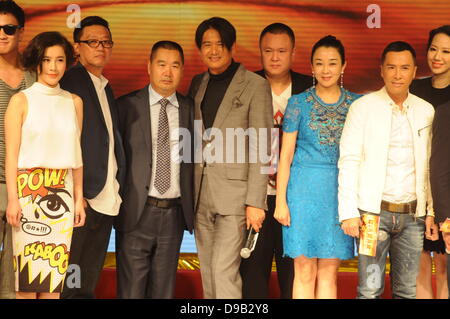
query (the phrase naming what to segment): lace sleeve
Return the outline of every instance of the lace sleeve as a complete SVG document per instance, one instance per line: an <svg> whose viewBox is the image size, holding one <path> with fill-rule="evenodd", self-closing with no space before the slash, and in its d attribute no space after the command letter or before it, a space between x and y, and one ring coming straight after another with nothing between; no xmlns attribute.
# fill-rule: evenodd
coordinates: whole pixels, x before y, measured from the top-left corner
<svg viewBox="0 0 450 319"><path fill-rule="evenodd" d="M300 117L300 103L298 98L296 97L291 97L288 102L285 113L283 119L283 132L292 132L297 131L299 127Z"/></svg>

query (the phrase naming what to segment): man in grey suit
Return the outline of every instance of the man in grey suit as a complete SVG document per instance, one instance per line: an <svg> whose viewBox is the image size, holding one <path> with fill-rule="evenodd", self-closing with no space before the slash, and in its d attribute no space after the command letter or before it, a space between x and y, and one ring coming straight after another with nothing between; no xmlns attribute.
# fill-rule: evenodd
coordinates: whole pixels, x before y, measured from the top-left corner
<svg viewBox="0 0 450 319"><path fill-rule="evenodd" d="M194 215L193 208L193 170L192 149L193 107L191 99L178 94L176 90L182 78L184 59L183 51L180 45L171 41L159 41L153 45L148 64L150 84L142 89L128 94L118 99L119 127L122 134L127 163L127 171L121 211L115 222L116 236L118 298L173 298L179 253L184 229L192 232ZM180 155L181 163L175 156Z"/></svg>
<svg viewBox="0 0 450 319"><path fill-rule="evenodd" d="M267 81L234 61L236 34L235 28L226 19L214 17L202 22L197 28L195 41L203 61L209 70L193 78L189 92L195 103L196 136L202 139L200 154L196 151L195 168L195 235L201 271L204 298L242 298L242 282L239 271L241 259L239 253L244 244L246 229L252 228L258 232L265 217L268 176L264 169L270 165L270 130L273 126L271 89ZM197 129L197 120L202 122L201 128Z"/></svg>

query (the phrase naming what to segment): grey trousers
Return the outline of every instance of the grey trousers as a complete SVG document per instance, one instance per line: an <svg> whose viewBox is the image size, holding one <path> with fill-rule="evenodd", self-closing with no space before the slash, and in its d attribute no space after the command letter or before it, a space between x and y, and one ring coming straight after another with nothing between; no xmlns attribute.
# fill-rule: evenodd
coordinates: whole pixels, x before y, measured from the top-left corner
<svg viewBox="0 0 450 319"><path fill-rule="evenodd" d="M205 299L242 299L242 281L239 270L241 260L240 251L244 244L245 240L246 217L244 212L238 215L223 215L218 212L211 200L213 195L208 191L208 179L206 174L203 177L195 223L195 236L202 280L203 294Z"/></svg>
<svg viewBox="0 0 450 319"><path fill-rule="evenodd" d="M6 218L7 195L6 184L0 183L0 299L15 299L15 281L13 265L12 235L12 231L11 226L7 223Z"/></svg>
<svg viewBox="0 0 450 319"><path fill-rule="evenodd" d="M146 204L137 226L132 231L124 233L116 230L117 287L117 297L127 299L141 299L145 298L158 299L169 299L174 297L179 253L184 231L184 218L180 207L160 208Z"/></svg>

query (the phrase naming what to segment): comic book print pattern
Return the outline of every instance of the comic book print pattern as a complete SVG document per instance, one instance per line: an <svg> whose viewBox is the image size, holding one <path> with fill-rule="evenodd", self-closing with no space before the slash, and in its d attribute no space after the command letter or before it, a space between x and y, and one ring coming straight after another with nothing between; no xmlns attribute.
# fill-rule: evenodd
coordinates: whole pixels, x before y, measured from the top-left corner
<svg viewBox="0 0 450 319"><path fill-rule="evenodd" d="M33 168L18 171L17 182L18 195L22 214L20 221L20 227L13 230L14 266L16 276L16 290L27 292L61 292L69 262L70 246L73 228L73 213L74 209L72 171L68 169Z"/></svg>

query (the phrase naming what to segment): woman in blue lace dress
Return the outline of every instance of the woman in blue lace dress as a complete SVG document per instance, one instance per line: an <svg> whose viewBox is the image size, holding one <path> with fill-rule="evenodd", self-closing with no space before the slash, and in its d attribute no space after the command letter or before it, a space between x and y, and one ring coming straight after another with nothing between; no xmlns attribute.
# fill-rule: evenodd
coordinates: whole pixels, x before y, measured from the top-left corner
<svg viewBox="0 0 450 319"><path fill-rule="evenodd" d="M344 234L339 225L337 192L338 188L338 172L337 163L339 156L339 144L341 133L350 104L360 96L345 90L342 86L343 74L346 66L344 48L341 42L332 36L325 36L313 46L311 57L311 65L316 84L301 94L292 96L289 100L283 123L283 136L277 181L277 199L275 217L283 226L284 255L294 258L294 275L293 298L337 298L337 273L340 261L354 257L354 239Z"/></svg>

